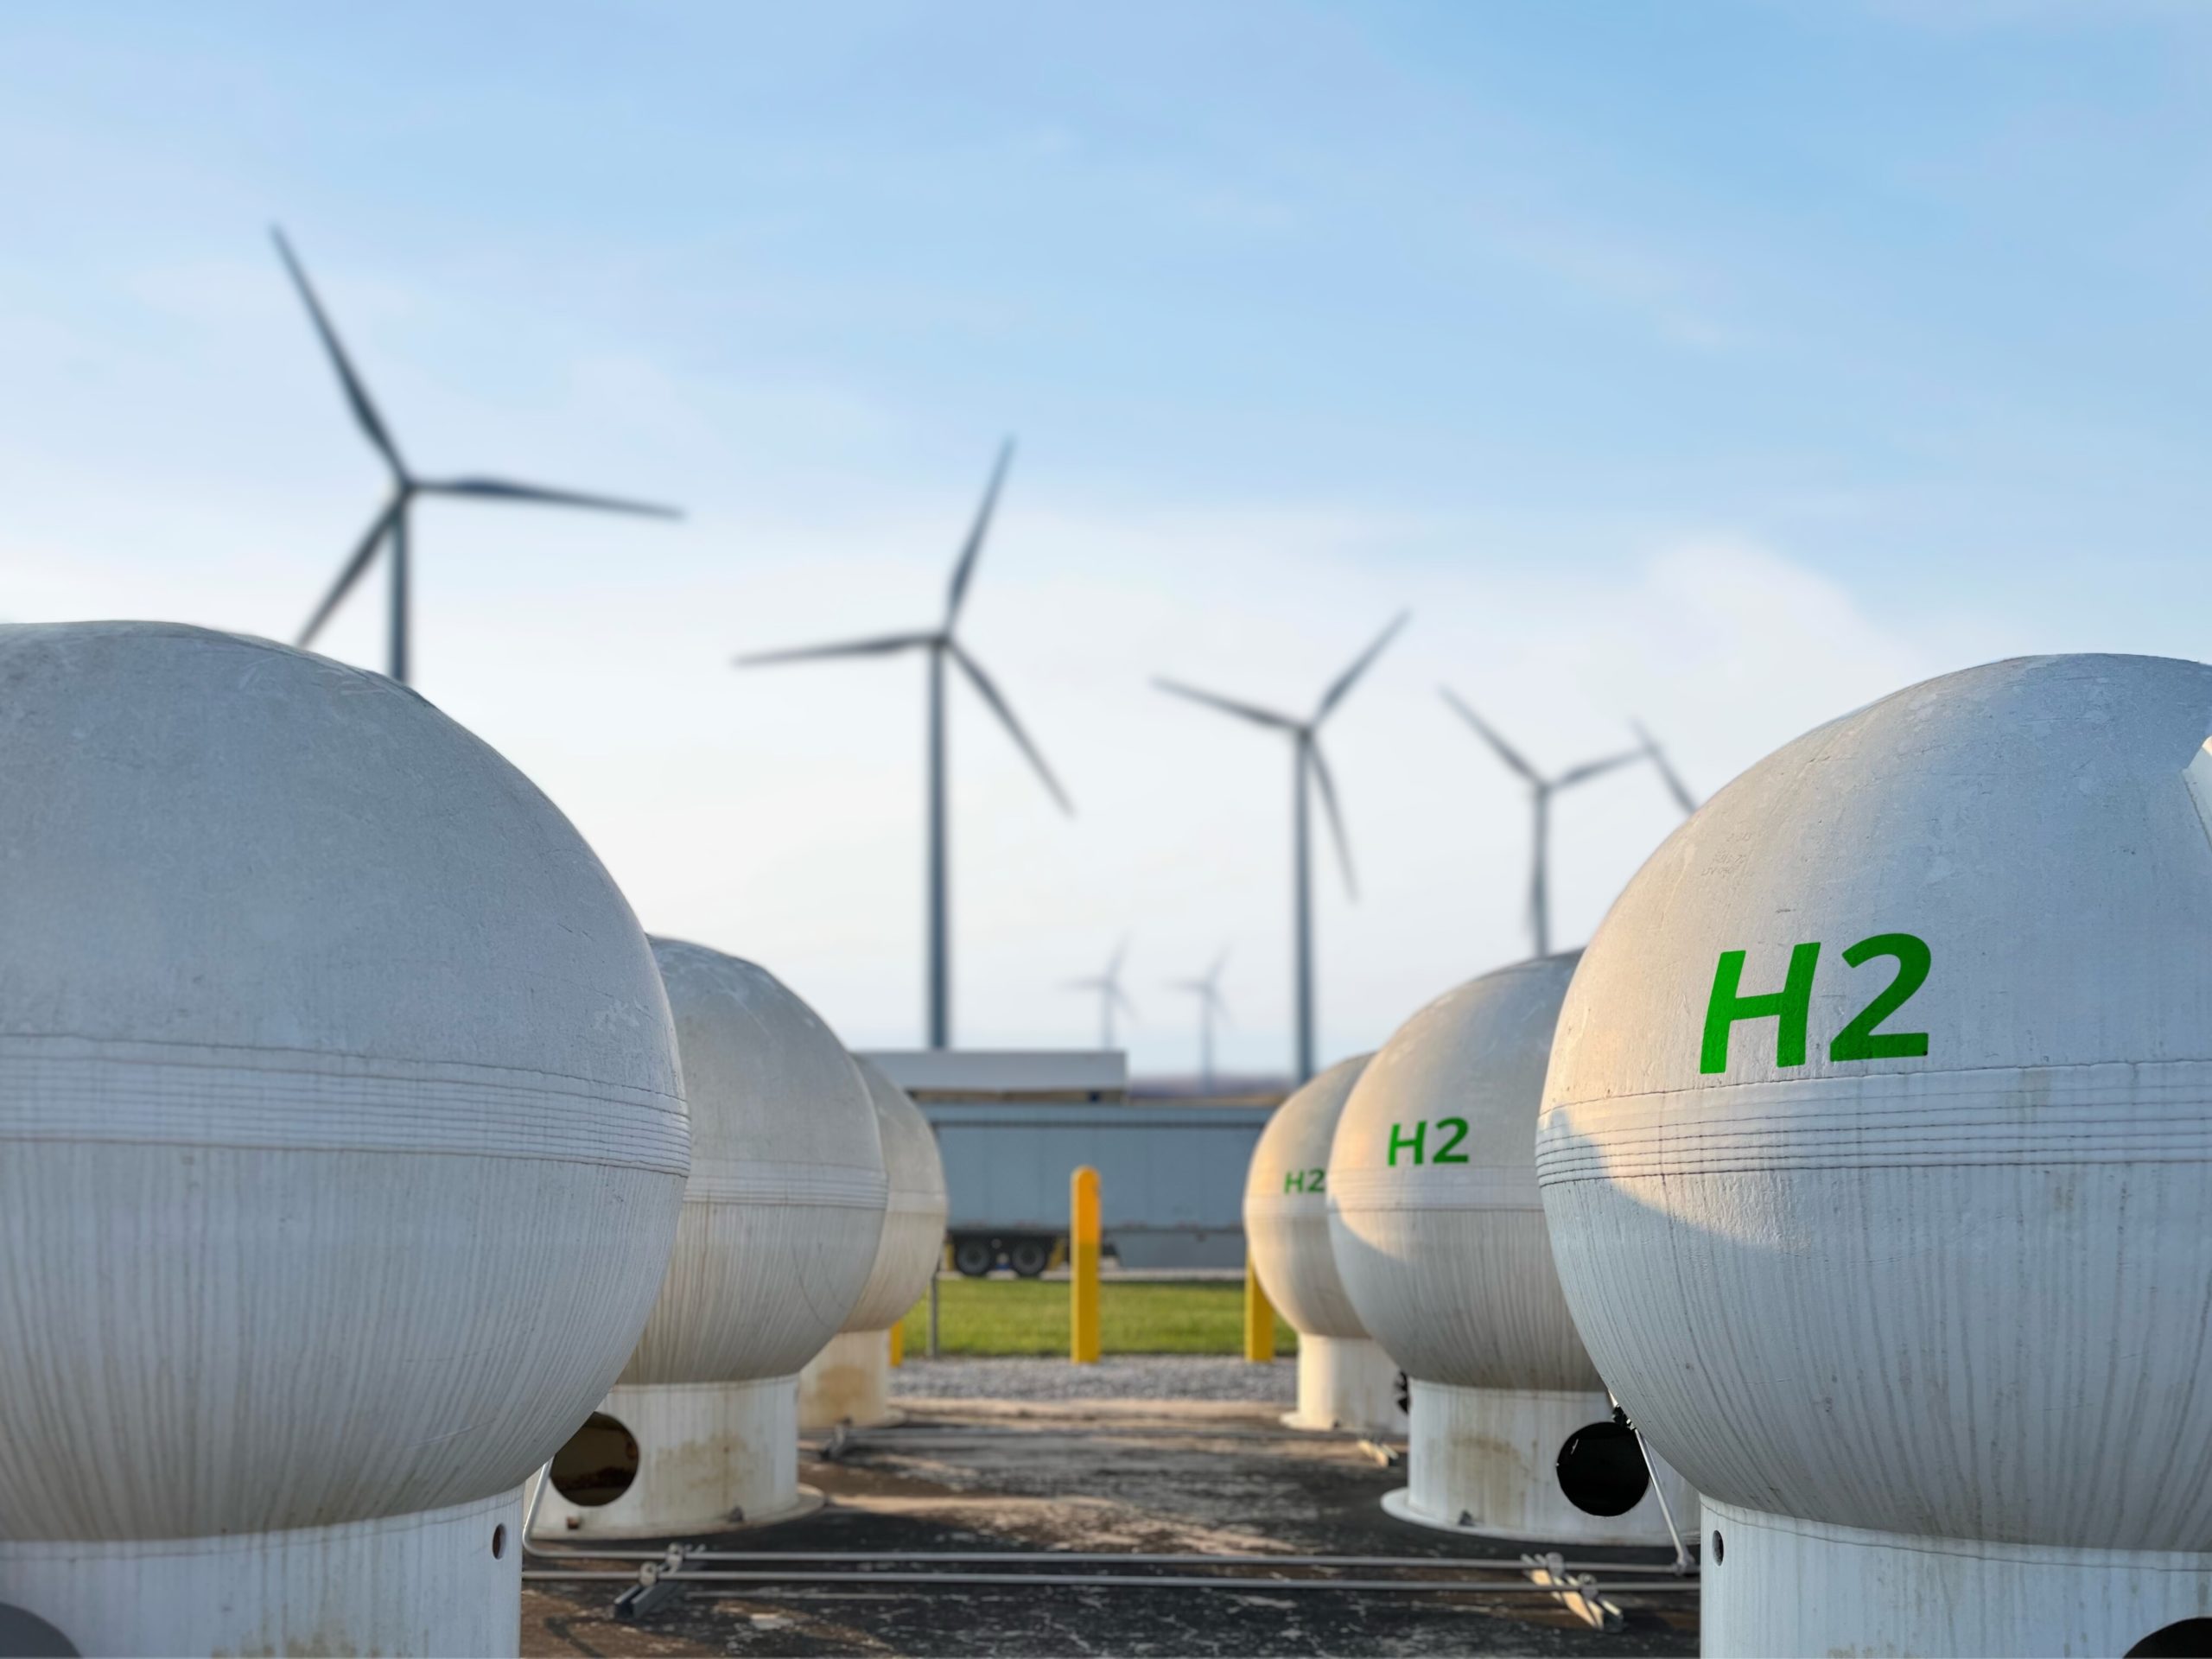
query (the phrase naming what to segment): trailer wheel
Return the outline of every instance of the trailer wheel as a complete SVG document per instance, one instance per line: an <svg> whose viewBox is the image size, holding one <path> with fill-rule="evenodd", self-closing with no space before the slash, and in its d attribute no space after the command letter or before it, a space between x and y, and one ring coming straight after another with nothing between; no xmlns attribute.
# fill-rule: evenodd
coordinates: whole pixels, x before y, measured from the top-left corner
<svg viewBox="0 0 2212 1659"><path fill-rule="evenodd" d="M953 1249L953 1265L962 1275L973 1278L986 1277L995 1263L996 1253L990 1241L981 1237L969 1236L956 1239Z"/></svg>
<svg viewBox="0 0 2212 1659"><path fill-rule="evenodd" d="M1014 1272L1020 1277L1032 1279L1040 1276L1048 1266L1052 1252L1052 1242L1044 1238L1025 1237L1015 1240L1008 1248L1008 1262Z"/></svg>

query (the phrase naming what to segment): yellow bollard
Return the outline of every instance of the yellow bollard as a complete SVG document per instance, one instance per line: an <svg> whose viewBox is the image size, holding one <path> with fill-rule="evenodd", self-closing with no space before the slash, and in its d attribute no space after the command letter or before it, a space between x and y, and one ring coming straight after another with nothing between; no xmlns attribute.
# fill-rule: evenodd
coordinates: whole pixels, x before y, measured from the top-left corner
<svg viewBox="0 0 2212 1659"><path fill-rule="evenodd" d="M1099 1281L1101 1223L1098 1172L1090 1166L1080 1166L1073 1172L1071 1182L1071 1361L1077 1364L1097 1363L1100 1357Z"/></svg>
<svg viewBox="0 0 2212 1659"><path fill-rule="evenodd" d="M903 1320L890 1326L888 1333L888 1364L893 1370L903 1366L904 1340Z"/></svg>
<svg viewBox="0 0 2212 1659"><path fill-rule="evenodd" d="M1249 1363L1262 1363L1272 1362L1275 1357L1274 1328L1274 1311L1254 1267L1248 1249L1243 1300L1244 1359Z"/></svg>

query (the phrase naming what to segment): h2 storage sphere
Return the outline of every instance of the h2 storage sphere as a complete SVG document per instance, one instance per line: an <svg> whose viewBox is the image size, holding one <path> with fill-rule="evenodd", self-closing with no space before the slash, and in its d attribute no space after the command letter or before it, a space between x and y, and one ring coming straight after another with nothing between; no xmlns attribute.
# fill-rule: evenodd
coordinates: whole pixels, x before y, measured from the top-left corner
<svg viewBox="0 0 2212 1659"><path fill-rule="evenodd" d="M387 679L269 643L180 626L103 623L0 628L0 1611L43 1620L83 1652L516 1652L522 1484L604 1392L635 1341L670 1255L688 1161L684 1104L668 1005L645 938L620 893L569 823L511 766L415 694Z"/></svg>
<svg viewBox="0 0 2212 1659"><path fill-rule="evenodd" d="M1358 1320L1410 1378L1408 1485L1383 1500L1392 1514L1427 1524L1515 1538L1606 1543L1666 1543L1672 1519L1689 1524L1690 1494L1662 1466L1659 1491L1633 1434L1616 1421L1602 1382L1576 1331L1553 1265L1534 1166L1535 1127L1554 1022L1577 960L1573 953L1535 959L1487 974L1445 994L1413 1015L1368 1062L1338 1119L1327 1168L1327 1200L1336 1265Z"/></svg>
<svg viewBox="0 0 2212 1659"><path fill-rule="evenodd" d="M1395 1428L1405 1421L1396 1402L1398 1368L1362 1326L1335 1265L1325 1182L1332 1143L1340 1114L1370 1056L1361 1055L1331 1066L1292 1094L1268 1119L1249 1165L1243 1213L1251 1265L1273 1304L1299 1334L1297 1405L1283 1420L1286 1426L1320 1430Z"/></svg>
<svg viewBox="0 0 2212 1659"><path fill-rule="evenodd" d="M1562 1279L1590 1348L1640 1426L1707 1497L1703 1629L1708 1653L2123 1653L2162 1630L2160 1651L2199 1651L2212 1605L2212 668L2146 657L2056 656L2003 661L1916 684L1793 741L1739 778L1668 840L1622 895L1590 946L1560 1022L1541 1132L1541 1178Z"/></svg>
<svg viewBox="0 0 2212 1659"><path fill-rule="evenodd" d="M821 1494L798 1483L798 1373L843 1325L870 1278L884 1222L887 1184L876 1109L854 1060L816 1011L763 967L692 943L657 938L652 942L674 1017L692 1124L691 1170L667 1275L631 1359L601 1408L556 1459L536 1525L550 1535L653 1535L770 1522L820 1506Z"/></svg>
<svg viewBox="0 0 2212 1659"><path fill-rule="evenodd" d="M887 1402L892 1331L927 1291L943 1258L948 1194L942 1161L932 1126L906 1091L866 1057L854 1056L877 1115L889 1192L881 1236L867 1283L839 1333L801 1370L798 1419L803 1428L887 1426L902 1419Z"/></svg>

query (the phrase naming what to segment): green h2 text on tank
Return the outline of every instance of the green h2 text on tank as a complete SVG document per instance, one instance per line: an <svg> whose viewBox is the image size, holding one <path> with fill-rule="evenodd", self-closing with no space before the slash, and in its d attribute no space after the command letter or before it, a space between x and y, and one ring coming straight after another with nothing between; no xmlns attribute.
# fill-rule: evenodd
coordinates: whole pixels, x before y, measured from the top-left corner
<svg viewBox="0 0 2212 1659"><path fill-rule="evenodd" d="M1776 1067L1787 1069L1806 1064L1811 994L1821 945L1809 941L1793 947L1779 991L1745 995L1741 984L1747 951L1724 950L1719 957L1706 1012L1700 1049L1700 1074L1724 1074L1729 1064L1731 1032L1737 1022L1776 1021ZM1879 957L1895 959L1898 969L1888 985L1838 1033L1828 1046L1832 1064L1924 1056L1929 1052L1928 1033L1882 1032L1878 1028L1920 989L1929 972L1932 954L1925 941L1907 932L1870 935L1841 952L1845 963L1853 969Z"/></svg>

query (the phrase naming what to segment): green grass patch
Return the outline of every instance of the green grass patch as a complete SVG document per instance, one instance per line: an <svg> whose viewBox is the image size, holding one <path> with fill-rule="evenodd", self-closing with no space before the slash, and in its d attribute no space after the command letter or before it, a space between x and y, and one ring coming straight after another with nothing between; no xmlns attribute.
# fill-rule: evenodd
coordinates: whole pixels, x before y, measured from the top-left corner
<svg viewBox="0 0 2212 1659"><path fill-rule="evenodd" d="M1116 1285L1107 1280L1100 1288L1101 1348L1105 1354L1240 1354L1243 1351L1243 1287L1233 1282ZM945 1279L940 1284L940 1355L987 1357L1067 1356L1070 1344L1070 1292L1067 1284L1017 1280ZM927 1304L924 1301L908 1313L904 1327L906 1352L918 1358L927 1351ZM1281 1357L1295 1354L1296 1333L1277 1315L1275 1321L1276 1351Z"/></svg>

